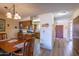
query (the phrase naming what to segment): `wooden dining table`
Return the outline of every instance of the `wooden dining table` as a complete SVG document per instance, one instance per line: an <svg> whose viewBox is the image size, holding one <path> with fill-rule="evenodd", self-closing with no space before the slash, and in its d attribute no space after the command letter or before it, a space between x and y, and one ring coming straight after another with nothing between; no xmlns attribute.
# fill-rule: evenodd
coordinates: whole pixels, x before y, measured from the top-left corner
<svg viewBox="0 0 79 59"><path fill-rule="evenodd" d="M6 52L8 53L12 53L11 54L16 51L25 47L25 45L27 49L26 50L28 49L29 51L28 50L28 55L33 55L34 43L34 39L33 34L24 34L24 38L26 39L20 38L22 39L17 38L11 39L0 40L0 48ZM28 46L29 44L29 48Z"/></svg>
<svg viewBox="0 0 79 59"><path fill-rule="evenodd" d="M4 50L5 52L10 53L11 53L18 50L18 49L23 48L19 46L21 45L22 47L21 43L22 44L26 41L22 39L14 39L12 40L6 40L0 41L0 48Z"/></svg>

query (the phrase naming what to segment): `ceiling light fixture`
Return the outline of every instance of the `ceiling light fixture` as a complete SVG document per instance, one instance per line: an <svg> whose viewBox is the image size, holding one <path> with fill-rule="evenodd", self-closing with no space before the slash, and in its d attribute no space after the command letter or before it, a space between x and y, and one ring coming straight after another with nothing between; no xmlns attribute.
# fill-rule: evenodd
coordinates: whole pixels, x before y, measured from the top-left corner
<svg viewBox="0 0 79 59"><path fill-rule="evenodd" d="M60 14L60 16L68 14L68 12L64 13L58 13L59 16Z"/></svg>
<svg viewBox="0 0 79 59"><path fill-rule="evenodd" d="M6 17L12 19L10 18L15 19L21 19L21 16L16 12L15 8L15 4L13 4L12 8L9 9L8 7L3 7L9 12L6 13Z"/></svg>
<svg viewBox="0 0 79 59"><path fill-rule="evenodd" d="M54 16L60 17L58 16L63 16L69 14L69 12L66 11L64 12L55 13L57 14Z"/></svg>

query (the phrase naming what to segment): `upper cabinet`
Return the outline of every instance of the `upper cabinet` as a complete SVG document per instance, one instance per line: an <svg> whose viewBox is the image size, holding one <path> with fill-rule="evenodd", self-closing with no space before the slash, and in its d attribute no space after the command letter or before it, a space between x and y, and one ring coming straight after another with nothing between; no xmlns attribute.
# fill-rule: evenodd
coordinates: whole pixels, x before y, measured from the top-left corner
<svg viewBox="0 0 79 59"><path fill-rule="evenodd" d="M30 20L26 20L28 21L23 21L19 22L19 26L23 28L24 29L28 28L27 27L32 25L32 21Z"/></svg>

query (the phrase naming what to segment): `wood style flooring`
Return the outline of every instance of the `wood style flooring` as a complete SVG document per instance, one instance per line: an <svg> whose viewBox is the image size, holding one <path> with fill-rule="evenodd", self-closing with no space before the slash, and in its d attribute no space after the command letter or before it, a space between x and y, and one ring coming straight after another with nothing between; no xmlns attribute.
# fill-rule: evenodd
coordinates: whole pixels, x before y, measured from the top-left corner
<svg viewBox="0 0 79 59"><path fill-rule="evenodd" d="M43 48L41 48L41 56L73 56L73 42L72 41L68 41L68 42L64 39L56 39L54 43L53 49L52 50L48 50Z"/></svg>

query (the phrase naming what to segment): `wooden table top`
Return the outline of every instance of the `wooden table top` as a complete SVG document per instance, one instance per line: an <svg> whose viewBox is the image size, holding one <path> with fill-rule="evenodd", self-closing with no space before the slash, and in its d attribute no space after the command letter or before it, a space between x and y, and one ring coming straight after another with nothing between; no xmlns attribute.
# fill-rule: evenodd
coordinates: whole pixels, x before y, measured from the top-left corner
<svg viewBox="0 0 79 59"><path fill-rule="evenodd" d="M8 53L14 52L15 51L19 49L15 47L16 45L24 42L26 40L16 39L12 39L15 41L11 42L13 41L11 40L0 41L0 48L7 52Z"/></svg>

